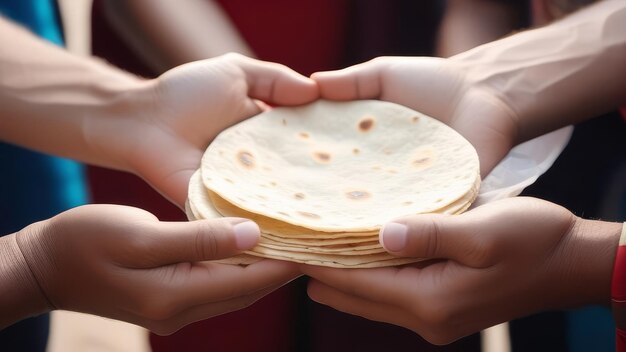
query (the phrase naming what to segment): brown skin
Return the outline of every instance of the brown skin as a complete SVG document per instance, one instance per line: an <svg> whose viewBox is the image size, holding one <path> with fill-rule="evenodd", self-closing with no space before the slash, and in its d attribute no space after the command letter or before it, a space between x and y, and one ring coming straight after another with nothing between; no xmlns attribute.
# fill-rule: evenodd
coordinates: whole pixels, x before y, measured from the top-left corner
<svg viewBox="0 0 626 352"><path fill-rule="evenodd" d="M382 232L381 245L394 249L391 254L413 256L436 260L432 265L368 270L347 270L302 266L303 272L314 278L309 287L309 294L313 299L342 311L407 327L434 343L443 344L501 322L543 310L609 302L610 277L621 224L579 219L558 205L530 198L517 198L487 204L459 216L422 215L396 220L408 228L406 237L392 236L387 227ZM481 175L485 176L516 144L568 124L573 124L613 109L626 103L626 26L626 2L606 0L544 27L518 34L476 48L448 59L426 58L380 58L339 71L316 73L311 77L318 82L322 97L335 100L379 99L403 104L441 120L466 137L476 147L481 163ZM397 243L406 243L406 249L396 249Z"/></svg>
<svg viewBox="0 0 626 352"><path fill-rule="evenodd" d="M458 216L422 215L394 220L409 227L404 249L390 253L397 255L439 260L429 265L395 267L376 269L334 269L302 265L302 271L313 278L307 291L312 299L344 312L409 328L434 344L445 344L493 325L543 310L575 307L585 304L609 304L612 266L622 224L585 220L576 217L560 206L533 198L512 198L484 205Z"/></svg>
<svg viewBox="0 0 626 352"><path fill-rule="evenodd" d="M222 129L262 111L257 99L281 105L296 105L315 100L318 95L316 84L281 65L257 61L235 53L178 67L153 80L144 80L92 59L73 56L0 18L0 40L5 48L0 53L0 140L33 149L137 174L178 205L183 207L190 177L198 167L204 148ZM297 269L289 263L267 260L244 268L200 262L233 255L253 246L258 238L258 226L253 238L240 247L235 224L226 220L210 220L191 223L166 223L158 221L150 214L136 208L99 205L73 209L54 218L31 225L17 233L0 238L0 328L26 317L58 308L86 312L129 321L161 333L170 333L190 322L244 307L298 275Z"/></svg>
<svg viewBox="0 0 626 352"><path fill-rule="evenodd" d="M22 317L39 314L54 309L78 311L126 321L143 326L159 334L169 334L192 322L245 307L299 275L297 268L289 263L266 260L244 267L213 263L204 261L229 257L254 246L259 237L258 226L243 243L234 232L234 227L246 222L246 219L230 218L208 221L182 222L160 222L151 214L137 208L109 205L91 205L73 209L48 220L33 224L15 234L3 237L0 241L9 245L1 253L23 259L13 262L15 276L13 280L3 282L0 298L0 327L6 326ZM0 265L0 272L6 272L5 267Z"/></svg>

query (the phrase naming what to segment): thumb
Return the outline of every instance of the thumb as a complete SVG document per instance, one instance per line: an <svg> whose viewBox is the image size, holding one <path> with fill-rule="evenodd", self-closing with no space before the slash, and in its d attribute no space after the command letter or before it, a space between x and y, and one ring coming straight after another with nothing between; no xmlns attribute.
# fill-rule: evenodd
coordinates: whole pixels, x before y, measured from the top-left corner
<svg viewBox="0 0 626 352"><path fill-rule="evenodd" d="M230 257L255 246L258 241L260 234L259 226L250 220L239 218L223 218L219 219L201 220L189 222L158 222L154 236L150 236L148 240L141 241L140 257L147 253L150 259L144 262L155 266L161 266L176 263L212 260Z"/></svg>
<svg viewBox="0 0 626 352"><path fill-rule="evenodd" d="M375 59L370 61L352 66L344 69L333 71L317 72L310 76L318 84L321 97L325 99L336 100L378 99L382 93L381 72L383 65L383 60Z"/></svg>
<svg viewBox="0 0 626 352"><path fill-rule="evenodd" d="M248 94L252 98L261 100L272 104L283 105L296 105L310 102L318 98L318 87L314 81L299 74L286 66L280 64L262 61L231 53L227 54L227 58L232 60L244 71L249 88Z"/></svg>
<svg viewBox="0 0 626 352"><path fill-rule="evenodd" d="M452 215L430 214L417 215L398 219L386 224L380 231L379 239L382 246L393 255L429 259L450 259L472 267L483 267L491 265L489 261L488 250L486 246L489 236L485 239L481 234L477 221L473 221L470 212L462 215Z"/></svg>

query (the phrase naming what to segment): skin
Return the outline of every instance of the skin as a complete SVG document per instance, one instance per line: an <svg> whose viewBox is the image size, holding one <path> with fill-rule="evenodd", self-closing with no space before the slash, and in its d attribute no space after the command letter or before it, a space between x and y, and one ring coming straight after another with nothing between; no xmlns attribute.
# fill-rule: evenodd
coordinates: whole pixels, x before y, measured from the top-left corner
<svg viewBox="0 0 626 352"><path fill-rule="evenodd" d="M146 63L157 72L163 72L178 65L193 61L219 56L233 51L253 58L254 53L218 3L208 0L186 0L184 7L178 3L166 0L130 0L128 1L102 1L104 14L115 30Z"/></svg>
<svg viewBox="0 0 626 352"><path fill-rule="evenodd" d="M319 95L314 82L281 65L258 61L236 54L229 54L209 60L191 63L175 68L152 80L144 80L94 60L75 56L42 41L5 21L0 21L0 37L6 48L0 56L0 140L102 166L135 173L143 178L171 201L182 207L186 198L188 181L199 165L201 155L213 138L224 129L261 111L257 99L277 105L297 105L312 101Z"/></svg>
<svg viewBox="0 0 626 352"><path fill-rule="evenodd" d="M143 80L93 59L77 57L42 41L7 21L0 19L0 36L4 49L0 53L0 140L33 149L137 174L179 206L183 207L190 177L198 167L204 149L221 130L262 111L257 99L280 105L303 104L318 97L316 83L280 65L262 62L232 54L175 68L153 80ZM57 309L75 310L128 321L162 334L172 333L188 323L244 307L299 275L298 268L290 263L264 260L246 268L205 262L234 255L255 245L259 235L258 225L244 219L231 218L183 223L160 222L152 215L136 208L108 205L93 205L70 210L0 239L0 328L26 317Z"/></svg>
<svg viewBox="0 0 626 352"><path fill-rule="evenodd" d="M521 33L483 45L447 59L427 57L382 57L341 70L315 73L311 76L319 85L322 98L334 100L378 99L402 104L438 119L452 127L467 138L477 150L481 161L481 173L483 177L517 144L569 124L573 124L615 109L626 102L626 80L614 79L626 73L626 38L623 34L626 30L626 8L621 1L604 1L545 27Z"/></svg>
<svg viewBox="0 0 626 352"><path fill-rule="evenodd" d="M459 216L421 215L395 220L381 230L381 244L393 255L421 257L430 260L417 266L363 270L348 270L302 266L303 272L315 279L310 282L309 294L312 299L348 313L407 327L433 343L444 344L492 325L543 310L609 302L611 273L621 224L579 219L558 205L534 199L516 198L484 205ZM545 27L518 34L476 48L448 59L426 58L380 58L339 71L316 73L311 77L319 83L321 97L334 100L379 99L403 104L441 120L465 136L476 147L481 163L481 175L485 176L516 144L555 129L614 109L626 102L626 48L626 3L619 1L603 1Z"/></svg>
<svg viewBox="0 0 626 352"><path fill-rule="evenodd" d="M38 314L55 309L78 311L130 322L147 328L159 334L169 334L192 322L246 307L299 275L296 267L283 262L266 260L244 267L207 262L211 260L229 257L254 246L258 240L258 226L244 219L231 218L209 221L181 222L159 222L152 214L136 208L110 205L90 205L73 209L48 220L33 224L14 234L0 238L0 247L3 255L13 259L0 265L3 281L0 326L6 326L22 317ZM242 240L234 232L234 226L249 222L255 229Z"/></svg>
<svg viewBox="0 0 626 352"><path fill-rule="evenodd" d="M302 266L302 271L313 278L309 283L308 294L313 300L347 313L402 326L412 330L434 344L445 344L493 325L542 310L566 308L588 304L609 304L611 271L622 224L579 219L558 205L532 198L519 197L490 203L457 216L430 214L394 220L408 227L403 249L389 252L396 255L418 257L432 260L421 265L375 269L333 269L311 266Z"/></svg>

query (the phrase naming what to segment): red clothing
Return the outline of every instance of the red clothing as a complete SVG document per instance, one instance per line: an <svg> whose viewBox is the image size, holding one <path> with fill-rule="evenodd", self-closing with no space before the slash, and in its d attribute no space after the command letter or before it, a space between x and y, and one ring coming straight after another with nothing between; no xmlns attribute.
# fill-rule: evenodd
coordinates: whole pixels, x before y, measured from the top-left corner
<svg viewBox="0 0 626 352"><path fill-rule="evenodd" d="M218 1L252 49L260 59L284 64L305 75L309 75L316 71L342 68L347 37L347 30L346 23L349 15L350 1L346 0L327 0L305 1L282 0L262 1L236 0L222 0Z"/></svg>
<svg viewBox="0 0 626 352"><path fill-rule="evenodd" d="M626 352L626 244L624 244L626 237L626 222L623 226L619 245L616 254L612 279L611 295L613 315L616 326L616 351L621 352Z"/></svg>

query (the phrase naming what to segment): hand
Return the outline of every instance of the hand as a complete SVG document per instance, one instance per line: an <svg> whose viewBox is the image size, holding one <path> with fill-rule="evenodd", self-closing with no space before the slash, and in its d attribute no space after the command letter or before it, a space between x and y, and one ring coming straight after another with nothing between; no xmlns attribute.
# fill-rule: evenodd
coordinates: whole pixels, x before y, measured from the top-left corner
<svg viewBox="0 0 626 352"><path fill-rule="evenodd" d="M159 334L169 334L189 323L245 307L299 275L297 267L286 262L264 260L246 267L213 263L203 261L229 257L254 246L258 240L259 228L252 222L238 218L188 222L159 222L152 214L136 208L108 205L93 205L76 208L61 214L49 220L34 224L17 233L16 240L29 268L41 289L50 309L62 309L89 313L126 321L143 326Z"/></svg>
<svg viewBox="0 0 626 352"><path fill-rule="evenodd" d="M139 175L173 202L182 207L187 196L187 186L192 173L198 168L204 151L213 138L224 129L262 111L255 99L279 105L303 104L317 98L317 88L314 82L281 65L258 61L236 54L228 54L217 58L195 62L172 69L156 79L126 93L127 110L122 118L110 118L92 119L87 126L87 138L100 149L116 155L120 162L112 167L126 169Z"/></svg>
<svg viewBox="0 0 626 352"><path fill-rule="evenodd" d="M321 97L333 100L378 99L401 104L440 120L461 133L476 149L480 159L482 177L486 176L517 142L518 129L516 112L487 85L473 82L474 77L467 75L462 66L455 64L453 60L434 58L382 57L338 71L316 73L311 76L319 85Z"/></svg>
<svg viewBox="0 0 626 352"><path fill-rule="evenodd" d="M584 220L576 217L560 206L533 198L513 198L487 204L457 216L429 214L403 218L385 226L382 231L381 242L393 255L412 256L433 260L417 265L376 269L337 269L307 266L302 266L303 272L312 277L308 290L309 296L314 300L348 313L407 327L435 344L444 344L498 323L546 309L557 309L593 303L609 303L611 272L620 231L621 224ZM402 225L406 226L406 235L402 234Z"/></svg>

